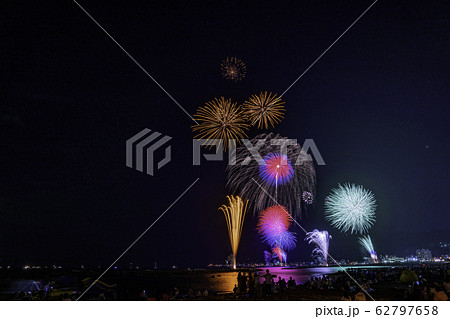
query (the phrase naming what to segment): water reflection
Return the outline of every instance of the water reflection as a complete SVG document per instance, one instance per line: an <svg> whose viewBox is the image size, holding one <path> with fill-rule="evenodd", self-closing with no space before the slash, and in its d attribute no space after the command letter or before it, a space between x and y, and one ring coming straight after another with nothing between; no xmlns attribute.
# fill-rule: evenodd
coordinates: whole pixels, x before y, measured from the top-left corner
<svg viewBox="0 0 450 319"><path fill-rule="evenodd" d="M368 266L360 267L356 266L356 267L334 267L320 267L296 269L277 267L269 267L259 268L260 284L264 283L264 278L262 277L266 272L266 268L276 279L277 282L279 277L283 278L287 282L291 276L295 280L297 284L303 284L312 278L320 277L338 272L344 269L346 270L352 268L372 268L372 266ZM214 278L210 278L210 287L215 291L221 293L229 293L233 291L234 286L237 282L238 271L236 272L225 272L216 274ZM387 266L373 266L376 268L383 268Z"/></svg>

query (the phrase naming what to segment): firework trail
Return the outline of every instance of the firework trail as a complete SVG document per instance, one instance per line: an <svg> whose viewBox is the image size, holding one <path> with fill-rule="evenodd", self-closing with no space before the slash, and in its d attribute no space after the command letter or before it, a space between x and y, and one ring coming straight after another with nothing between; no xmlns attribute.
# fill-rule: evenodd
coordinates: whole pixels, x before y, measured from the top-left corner
<svg viewBox="0 0 450 319"><path fill-rule="evenodd" d="M227 57L226 59L222 61L221 66L222 76L226 79L232 80L232 81L236 82L242 80L246 75L246 65L241 60L236 58L237 57Z"/></svg>
<svg viewBox="0 0 450 319"><path fill-rule="evenodd" d="M192 126L193 132L199 132L194 138L207 140L202 144L211 147L216 144L212 140L219 139L224 151L226 151L229 142L234 143L235 140L240 141L240 139L247 137L245 133L249 126L246 122L245 116L242 110L234 103L230 99L220 98L207 102L205 106L199 107L193 117L200 124Z"/></svg>
<svg viewBox="0 0 450 319"><path fill-rule="evenodd" d="M337 189L332 189L331 193L327 196L325 203L325 218L330 221L332 225L344 232L349 231L363 234L371 227L375 220L376 201L374 196L370 191L365 189L361 186L357 186L354 184L344 184L343 186L339 184Z"/></svg>
<svg viewBox="0 0 450 319"><path fill-rule="evenodd" d="M233 256L233 268L236 269L236 257L238 249L242 231L242 229L246 212L248 201L244 203L244 201L238 196L227 196L229 202L229 206L223 205L219 208L223 213L225 217L227 225L229 237L231 245Z"/></svg>
<svg viewBox="0 0 450 319"><path fill-rule="evenodd" d="M364 249L369 253L374 263L378 263L377 254L374 249L374 247L371 240L371 237L368 235L360 238L359 237L359 242Z"/></svg>
<svg viewBox="0 0 450 319"><path fill-rule="evenodd" d="M252 126L257 123L258 128L264 128L268 130L269 126L273 127L277 124L280 123L284 116L283 117L285 110L284 103L281 99L281 97L277 97L277 95L269 92L262 92L258 95L252 95L242 106Z"/></svg>
<svg viewBox="0 0 450 319"><path fill-rule="evenodd" d="M312 254L319 256L324 262L328 267L328 263L327 261L328 257L329 245L329 241L332 237L328 233L327 231L319 231L315 228L312 232L308 232L305 239L309 244L314 243L317 247L313 250Z"/></svg>
<svg viewBox="0 0 450 319"><path fill-rule="evenodd" d="M257 214L262 211L267 207L274 205L274 198L281 205L285 206L287 209L296 219L301 217L302 207L302 193L306 190L312 194L315 192L315 171L311 156L302 150L299 144L287 146L287 154L280 154L280 143L287 143L288 139L277 134L272 133L259 135L250 141L256 152L262 157L258 163L244 144L235 150L235 163L230 163L227 167L227 187L231 192L249 200L254 213Z"/></svg>

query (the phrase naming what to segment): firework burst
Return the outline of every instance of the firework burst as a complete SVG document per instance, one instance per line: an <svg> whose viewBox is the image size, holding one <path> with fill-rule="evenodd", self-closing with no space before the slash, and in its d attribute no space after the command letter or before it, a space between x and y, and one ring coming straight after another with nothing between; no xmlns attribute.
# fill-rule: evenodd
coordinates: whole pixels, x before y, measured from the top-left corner
<svg viewBox="0 0 450 319"><path fill-rule="evenodd" d="M325 204L325 218L330 221L332 225L344 232L351 231L351 233L366 233L375 221L376 200L372 192L354 184L344 184L343 186L339 184L337 188L332 190L326 199Z"/></svg>
<svg viewBox="0 0 450 319"><path fill-rule="evenodd" d="M219 208L223 213L225 217L227 225L228 232L233 254L233 268L236 269L236 257L237 253L242 232L242 229L246 212L248 201L244 203L244 202L240 197L236 196L227 196L229 202L229 206L223 205Z"/></svg>
<svg viewBox="0 0 450 319"><path fill-rule="evenodd" d="M305 239L309 244L314 243L316 246L312 253L317 256L321 258L328 267L328 263L327 261L328 257L329 245L329 241L332 237L329 235L327 231L319 231L316 229L311 232L308 232Z"/></svg>
<svg viewBox="0 0 450 319"><path fill-rule="evenodd" d="M270 92L262 92L258 95L252 95L247 101L243 103L243 107L248 118L251 124L253 125L257 124L258 128L264 128L268 130L269 126L273 127L277 124L283 119L285 110L284 103L281 99L281 97L277 97L277 95Z"/></svg>
<svg viewBox="0 0 450 319"><path fill-rule="evenodd" d="M234 103L229 99L222 97L206 103L206 105L198 108L194 118L199 124L192 126L193 131L198 133L195 138L207 140L202 144L210 147L216 145L213 140L219 140L225 152L227 148L229 141L232 143L246 137L245 131L248 130L249 126L245 121L245 117L243 111L238 108L236 103Z"/></svg>
<svg viewBox="0 0 450 319"><path fill-rule="evenodd" d="M302 194L302 198L303 200L306 204L311 205L313 202L313 197L312 193L308 192L309 191L304 191Z"/></svg>
<svg viewBox="0 0 450 319"><path fill-rule="evenodd" d="M241 60L236 58L237 57L227 57L226 59L222 61L221 66L222 76L226 79L232 80L232 81L236 82L242 80L246 75L246 65Z"/></svg>
<svg viewBox="0 0 450 319"><path fill-rule="evenodd" d="M371 258L374 263L378 263L377 254L374 249L373 242L372 244L371 237L368 235L360 238L359 237L359 242L364 249L369 253Z"/></svg>
<svg viewBox="0 0 450 319"><path fill-rule="evenodd" d="M282 249L280 247L276 246L277 247L272 248L273 255L272 258L274 258L274 256L277 256L281 263L287 261L287 256L286 252Z"/></svg>
<svg viewBox="0 0 450 319"><path fill-rule="evenodd" d="M255 146L256 151L261 157L262 161L256 161L252 156L252 154L244 144L235 150L235 163L230 163L227 168L227 176L228 174L227 186L231 193L234 193L250 201L254 214L258 214L266 208L275 204L275 201L286 208L295 218L300 218L302 210L302 191L307 190L313 194L315 187L315 170L311 157L302 150L299 144L288 146L286 156L288 161L283 166L283 173L280 172L280 176L284 175L283 184L275 178L272 160L276 163L276 154L280 154L280 145L275 145L275 142L287 142L287 138L271 133L257 136L249 142Z"/></svg>
<svg viewBox="0 0 450 319"><path fill-rule="evenodd" d="M293 177L294 173L291 163L287 156L276 153L271 153L263 158L259 166L260 177L264 180L268 182L273 185L281 185L289 181Z"/></svg>
<svg viewBox="0 0 450 319"><path fill-rule="evenodd" d="M285 207L276 205L266 209L261 213L257 227L259 233L265 242L271 246L277 246L285 250L290 250L295 248L295 244L296 240L294 233L288 231L289 228L293 220L292 219L287 212Z"/></svg>

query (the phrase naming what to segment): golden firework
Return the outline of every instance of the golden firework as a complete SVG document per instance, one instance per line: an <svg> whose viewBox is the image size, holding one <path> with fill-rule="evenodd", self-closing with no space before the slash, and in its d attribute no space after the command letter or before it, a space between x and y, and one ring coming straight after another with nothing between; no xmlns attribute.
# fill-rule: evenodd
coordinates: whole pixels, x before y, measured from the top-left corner
<svg viewBox="0 0 450 319"><path fill-rule="evenodd" d="M199 132L194 138L201 139L206 139L202 145L205 145L211 147L216 144L214 140L220 140L219 144L223 145L224 152L226 151L229 143L235 145L235 141L247 137L244 131L248 130L249 126L246 122L245 114L241 109L237 107L237 103L233 103L230 99L226 99L222 97L208 102L203 106L198 108L194 118L199 124L192 126L193 132Z"/></svg>
<svg viewBox="0 0 450 319"><path fill-rule="evenodd" d="M241 60L236 58L237 57L227 57L226 59L222 61L221 68L222 74L224 78L235 81L236 82L242 80L246 75L246 65Z"/></svg>
<svg viewBox="0 0 450 319"><path fill-rule="evenodd" d="M280 123L284 116L285 109L283 100L275 94L265 91L267 92L262 92L258 95L252 95L247 101L243 103L243 108L247 117L250 121L251 125L258 124L258 128L263 128L268 129L271 125L273 128L276 124Z"/></svg>
<svg viewBox="0 0 450 319"><path fill-rule="evenodd" d="M223 213L225 217L227 225L229 237L231 245L233 256L233 268L236 269L236 257L237 253L242 232L242 229L244 221L247 208L248 200L244 203L244 201L238 196L232 196L227 196L229 202L229 206L223 205L219 208Z"/></svg>

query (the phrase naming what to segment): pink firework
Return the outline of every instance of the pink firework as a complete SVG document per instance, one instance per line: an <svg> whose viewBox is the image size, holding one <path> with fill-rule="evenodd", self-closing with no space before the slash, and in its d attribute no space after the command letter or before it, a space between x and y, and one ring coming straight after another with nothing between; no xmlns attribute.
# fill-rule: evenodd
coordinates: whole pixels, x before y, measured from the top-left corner
<svg viewBox="0 0 450 319"><path fill-rule="evenodd" d="M277 153L270 153L269 155L265 156L261 163L260 162L259 171L261 178L273 185L280 185L286 183L291 180L294 175L294 171L290 161L286 155L282 155Z"/></svg>
<svg viewBox="0 0 450 319"><path fill-rule="evenodd" d="M280 247L277 246L272 249L273 253L277 255L281 263L282 261L283 263L283 256L284 252L283 251Z"/></svg>
<svg viewBox="0 0 450 319"><path fill-rule="evenodd" d="M257 225L259 233L264 237L275 237L280 236L291 226L292 220L290 216L286 213L287 211L285 207L279 205L275 205L267 208L261 213L259 221Z"/></svg>
<svg viewBox="0 0 450 319"><path fill-rule="evenodd" d="M257 225L258 231L264 242L273 247L277 246L285 250L289 250L295 248L296 242L295 234L288 231L288 229L292 223L292 219L284 206L275 205L266 209L261 213L259 221Z"/></svg>

